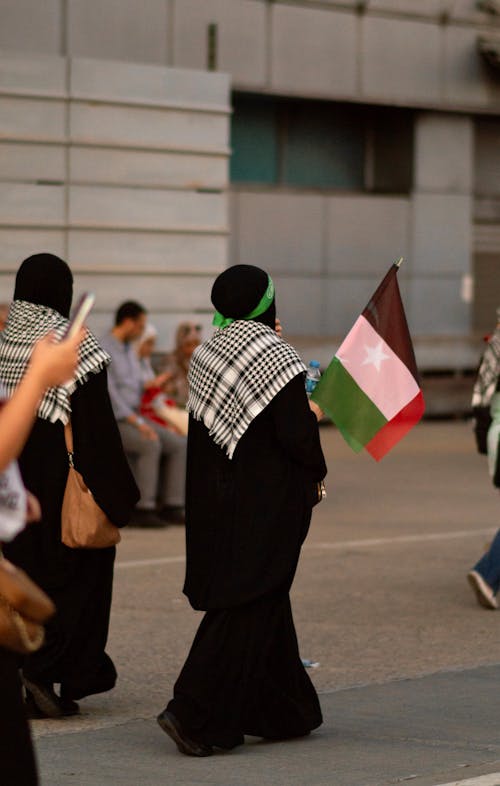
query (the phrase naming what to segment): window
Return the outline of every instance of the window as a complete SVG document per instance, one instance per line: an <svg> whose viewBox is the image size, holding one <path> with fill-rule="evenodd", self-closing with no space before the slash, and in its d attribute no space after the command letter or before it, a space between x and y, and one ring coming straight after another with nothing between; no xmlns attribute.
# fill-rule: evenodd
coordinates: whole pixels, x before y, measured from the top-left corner
<svg viewBox="0 0 500 786"><path fill-rule="evenodd" d="M339 190L364 191L380 191L390 193L408 193L412 183L413 141L413 116L410 111L383 107L367 107L362 105L290 99L236 93L233 98L231 180L235 182Z"/></svg>

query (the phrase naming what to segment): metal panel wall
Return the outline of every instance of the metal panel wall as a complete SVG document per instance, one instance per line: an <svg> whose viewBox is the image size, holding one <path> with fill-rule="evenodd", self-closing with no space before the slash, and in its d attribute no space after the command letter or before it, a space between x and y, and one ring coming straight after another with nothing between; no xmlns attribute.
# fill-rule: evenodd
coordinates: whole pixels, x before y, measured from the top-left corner
<svg viewBox="0 0 500 786"><path fill-rule="evenodd" d="M500 111L500 92L497 79L484 67L476 47L478 34L500 31L499 15L480 12L474 0L370 0L365 9L357 0L205 0L43 0L0 0L0 48L10 52L45 53L140 63L150 63L206 70L209 59L209 27L215 24L213 66L220 71L230 73L234 87L337 99L348 98L362 102L386 101L432 108L439 106L465 111L477 108L496 112Z"/></svg>

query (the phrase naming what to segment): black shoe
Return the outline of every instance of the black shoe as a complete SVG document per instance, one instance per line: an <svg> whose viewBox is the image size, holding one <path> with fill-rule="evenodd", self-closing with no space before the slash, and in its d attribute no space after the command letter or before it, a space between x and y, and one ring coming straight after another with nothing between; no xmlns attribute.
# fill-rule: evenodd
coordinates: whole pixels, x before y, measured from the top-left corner
<svg viewBox="0 0 500 786"><path fill-rule="evenodd" d="M184 754L189 756L204 757L209 756L213 754L213 748L204 744L195 742L187 736L178 720L171 712L165 710L157 717L157 721L160 726L171 738L176 744L179 751Z"/></svg>
<svg viewBox="0 0 500 786"><path fill-rule="evenodd" d="M47 718L48 716L44 713L40 711L35 702L31 693L27 692L24 703L26 715L29 720L34 720Z"/></svg>
<svg viewBox="0 0 500 786"><path fill-rule="evenodd" d="M55 692L52 685L39 683L34 682L23 675L23 682L26 692L26 700L27 710L34 718L38 717L59 718L74 715L79 713L79 707L77 703L71 700L65 699L61 699Z"/></svg>
<svg viewBox="0 0 500 786"><path fill-rule="evenodd" d="M129 526L134 526L146 528L165 528L167 525L166 521L159 517L154 510L144 509L135 509L132 516L132 519Z"/></svg>
<svg viewBox="0 0 500 786"><path fill-rule="evenodd" d="M80 708L77 702L71 699L60 697L60 704L62 708L64 716L71 716L76 715L80 713Z"/></svg>
<svg viewBox="0 0 500 786"><path fill-rule="evenodd" d="M176 524L185 525L185 512L183 507L177 506L169 506L165 505L159 512L158 514L163 521L172 524Z"/></svg>
<svg viewBox="0 0 500 786"><path fill-rule="evenodd" d="M32 693L26 689L25 708L27 717L31 720L45 719L52 717L66 717L79 714L80 710L79 705L74 700L61 698L56 695L61 711L61 715L58 716L50 715L43 711L38 707Z"/></svg>

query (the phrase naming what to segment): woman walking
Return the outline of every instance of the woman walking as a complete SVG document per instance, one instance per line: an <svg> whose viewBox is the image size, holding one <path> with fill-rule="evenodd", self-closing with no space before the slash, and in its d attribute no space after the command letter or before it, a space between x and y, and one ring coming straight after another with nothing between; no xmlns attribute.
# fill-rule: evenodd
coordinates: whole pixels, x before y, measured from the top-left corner
<svg viewBox="0 0 500 786"><path fill-rule="evenodd" d="M32 354L27 372L8 403L3 406L0 415L0 544L12 540L24 527L25 522L37 521L41 516L37 500L24 490L15 461L29 434L40 399L48 386L63 383L72 377L78 363L78 344L82 338L80 334L73 339L57 344L47 339L40 341ZM16 654L0 646L0 754L2 783L18 786L36 786L38 779L34 753L19 680Z"/></svg>
<svg viewBox="0 0 500 786"><path fill-rule="evenodd" d="M75 464L99 505L115 525L124 526L139 496L124 454L108 396L106 370L110 358L88 332L81 345L79 363L72 384L50 388L42 398L33 430L18 460L24 482L40 501L43 516L40 525L24 530L5 550L6 556L24 569L52 598L58 611L46 628L46 643L39 651L27 657L23 664L23 676L31 712L36 716L60 717L78 712L77 699L114 688L117 672L110 657L105 653L110 613L115 549L70 549L61 543L61 509L68 471L68 461L63 425L71 418L73 432ZM67 327L72 298L72 275L67 263L50 254L38 254L24 261L17 274L13 301L5 330L0 335L0 382L10 393L24 374L35 340L52 330L59 339ZM61 686L59 695L53 690L56 682Z"/></svg>
<svg viewBox="0 0 500 786"><path fill-rule="evenodd" d="M487 453L489 474L495 487L500 490L500 308L497 308L497 327L490 338L481 362L473 393L472 406L477 419L476 432L480 451ZM485 608L494 610L498 609L497 594L500 588L500 530L498 530L490 547L468 574L467 578L476 595L478 603ZM485 421L489 424L486 433L483 425Z"/></svg>
<svg viewBox="0 0 500 786"><path fill-rule="evenodd" d="M228 269L215 280L211 299L217 311L214 322L220 329L194 352L190 372L186 513L187 567L184 591L194 608L206 611L186 662L174 687L174 697L157 719L161 727L174 740L182 754L209 756L215 747L230 749L244 742L244 734L276 739L306 735L323 722L317 695L300 659L289 597L303 539L307 534L313 505L317 499L317 484L326 474L316 417L310 409L304 387L304 366L294 349L275 332L276 312L273 283L267 273L254 266L240 265Z"/></svg>

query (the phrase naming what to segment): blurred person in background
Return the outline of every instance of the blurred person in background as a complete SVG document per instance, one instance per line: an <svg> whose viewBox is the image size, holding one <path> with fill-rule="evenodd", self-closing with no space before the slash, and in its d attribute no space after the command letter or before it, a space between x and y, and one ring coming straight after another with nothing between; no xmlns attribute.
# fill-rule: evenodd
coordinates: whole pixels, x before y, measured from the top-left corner
<svg viewBox="0 0 500 786"><path fill-rule="evenodd" d="M135 301L126 301L119 306L115 315L115 325L109 333L102 338L102 344L111 357L112 361L109 372L109 393L125 450L132 457L135 477L141 493L141 500L134 513L133 521L134 525L146 527L162 527L169 523L184 523L185 472L186 462L186 438L143 416L140 411L143 394L148 385L162 387L167 379L167 373L146 380L148 360L141 364L136 350L137 342L143 335L146 324L146 308Z"/></svg>
<svg viewBox="0 0 500 786"><path fill-rule="evenodd" d="M487 454L489 474L495 487L500 490L500 453L499 449L500 435L500 306L497 310L497 327L488 340L487 346L483 355L473 393L472 403L477 443L479 452ZM498 609L497 593L500 587L500 529L486 553L468 574L468 580L480 605L489 609Z"/></svg>
<svg viewBox="0 0 500 786"><path fill-rule="evenodd" d="M61 541L61 511L68 473L68 457L63 426L71 419L73 433L75 465L101 508L115 525L122 526L128 523L138 492L124 454L108 394L106 369L110 359L88 330L80 346L79 362L71 384L50 387L41 400L33 429L19 458L19 464L24 483L40 501L42 516L40 524L23 531L5 549L7 557L22 568L54 601L58 611L46 626L46 641L41 649L24 659L22 671L29 709L33 717L61 717L79 712L76 700L112 689L116 681L115 665L105 651L110 616L115 548L93 549L68 548ZM5 330L0 335L0 382L10 396L24 375L35 342L51 330L59 339L68 328L73 289L73 277L67 263L52 254L37 254L25 260L17 272L14 296ZM60 684L59 695L53 688Z"/></svg>
<svg viewBox="0 0 500 786"><path fill-rule="evenodd" d="M5 326L7 319L10 306L10 304L8 303L0 303L0 333L5 327Z"/></svg>
<svg viewBox="0 0 500 786"><path fill-rule="evenodd" d="M160 375L156 375L151 362L151 358L156 346L157 330L151 323L147 323L142 335L135 343L136 350L143 374L144 388L140 408L140 414L144 417L157 423L175 433L187 436L188 428L188 415L186 411L178 407L175 401L165 393L165 388L168 384L169 376L168 372Z"/></svg>
<svg viewBox="0 0 500 786"><path fill-rule="evenodd" d="M25 524L40 520L41 513L38 501L24 489L15 461L23 447L35 419L38 406L46 388L69 381L76 370L78 359L78 345L85 334L83 330L73 339L56 344L49 337L41 340L35 345L27 370L11 398L2 408L0 415L0 543L10 542L23 528ZM18 671L17 655L0 646L0 754L2 783L18 786L36 786L38 782L35 760Z"/></svg>
<svg viewBox="0 0 500 786"><path fill-rule="evenodd" d="M191 357L194 351L201 342L201 326L187 321L179 324L176 333L174 350L167 355L164 365L164 371L168 373L169 377L165 385L165 391L176 403L178 407L185 408L188 398L188 374Z"/></svg>

